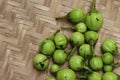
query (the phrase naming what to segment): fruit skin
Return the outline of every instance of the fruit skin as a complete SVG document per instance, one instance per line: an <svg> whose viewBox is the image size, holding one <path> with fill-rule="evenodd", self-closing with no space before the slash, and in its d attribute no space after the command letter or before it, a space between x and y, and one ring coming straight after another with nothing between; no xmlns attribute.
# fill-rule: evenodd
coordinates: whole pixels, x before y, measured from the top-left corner
<svg viewBox="0 0 120 80"><path fill-rule="evenodd" d="M53 41L51 40L45 40L41 42L40 46L40 50L43 54L48 56L52 55L55 50L55 45Z"/></svg>
<svg viewBox="0 0 120 80"><path fill-rule="evenodd" d="M72 43L74 46L83 44L84 42L84 35L82 33L78 32L74 32L71 37L70 39Z"/></svg>
<svg viewBox="0 0 120 80"><path fill-rule="evenodd" d="M56 80L76 80L76 75L74 71L70 69L63 69L59 71L58 71L56 76Z"/></svg>
<svg viewBox="0 0 120 80"><path fill-rule="evenodd" d="M92 72L88 77L88 80L102 80L102 77L100 73L96 72Z"/></svg>
<svg viewBox="0 0 120 80"><path fill-rule="evenodd" d="M112 54L110 53L104 53L102 56L103 63L105 64L109 64L113 62L114 58Z"/></svg>
<svg viewBox="0 0 120 80"><path fill-rule="evenodd" d="M95 44L97 41L99 36L97 32L93 31L87 31L85 34L85 38L86 42L90 44L91 45L95 45Z"/></svg>
<svg viewBox="0 0 120 80"><path fill-rule="evenodd" d="M105 73L106 72L110 72L114 69L113 68L111 65L104 65L103 69Z"/></svg>
<svg viewBox="0 0 120 80"><path fill-rule="evenodd" d="M104 53L107 52L114 54L118 53L117 52L117 46L115 40L112 39L112 38L108 38L104 40L101 46L101 48Z"/></svg>
<svg viewBox="0 0 120 80"><path fill-rule="evenodd" d="M90 57L93 53L92 54L91 46L88 44L82 44L79 49L79 55L80 55L85 58Z"/></svg>
<svg viewBox="0 0 120 80"><path fill-rule="evenodd" d="M39 70L45 70L48 66L50 61L48 60L50 59L46 59L48 58L44 55L42 54L38 54L34 57L33 62L35 67Z"/></svg>
<svg viewBox="0 0 120 80"><path fill-rule="evenodd" d="M67 58L67 55L64 50L56 50L53 55L53 59L56 64L64 64Z"/></svg>
<svg viewBox="0 0 120 80"><path fill-rule="evenodd" d="M102 69L103 65L103 61L102 61L101 57L97 56L95 56L91 58L90 61L90 65L91 69L95 70L99 70Z"/></svg>
<svg viewBox="0 0 120 80"><path fill-rule="evenodd" d="M56 36L55 34L54 41L56 45L56 49L57 48L61 49L62 47L62 49L66 47L67 43L68 43L67 38L64 34L57 34Z"/></svg>
<svg viewBox="0 0 120 80"><path fill-rule="evenodd" d="M73 10L69 12L68 17L69 20L73 23L78 23L84 19L85 18L85 14L83 10L79 8L77 8L73 9Z"/></svg>
<svg viewBox="0 0 120 80"><path fill-rule="evenodd" d="M60 70L60 68L57 64L53 64L50 69L50 70L51 73L55 73Z"/></svg>
<svg viewBox="0 0 120 80"><path fill-rule="evenodd" d="M51 77L49 78L44 79L46 80L57 80L55 78Z"/></svg>
<svg viewBox="0 0 120 80"><path fill-rule="evenodd" d="M116 73L112 72L107 72L103 74L103 79L101 80L119 80L118 75Z"/></svg>
<svg viewBox="0 0 120 80"><path fill-rule="evenodd" d="M86 17L86 22L85 22L87 27L88 27L89 30L93 31L97 31L102 27L103 21L103 17L101 13L99 12L91 12L93 13L88 13Z"/></svg>
<svg viewBox="0 0 120 80"><path fill-rule="evenodd" d="M72 70L77 71L81 70L82 68L83 70L84 62L84 58L78 55L74 55L76 56L72 56L69 61L69 66Z"/></svg>
<svg viewBox="0 0 120 80"><path fill-rule="evenodd" d="M86 32L87 28L85 24L86 23L81 22L77 24L76 24L73 29L75 28L76 31L82 33Z"/></svg>

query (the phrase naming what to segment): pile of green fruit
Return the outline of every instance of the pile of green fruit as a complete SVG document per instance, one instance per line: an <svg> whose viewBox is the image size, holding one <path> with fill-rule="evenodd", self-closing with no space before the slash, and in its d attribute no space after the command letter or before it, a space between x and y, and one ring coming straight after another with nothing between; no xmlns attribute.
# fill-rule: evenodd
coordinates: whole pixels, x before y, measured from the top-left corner
<svg viewBox="0 0 120 80"><path fill-rule="evenodd" d="M103 17L101 13L95 9L96 0L93 0L92 6L90 11L89 11L87 15L86 16L82 9L78 8L74 9L71 11L66 15L61 17L57 17L56 20L62 19L66 19L75 25L70 29L73 29L73 32L69 40L64 34L58 32L61 30L58 30L50 37L45 40L42 41L39 46L40 52L40 53L35 56L33 62L35 67L39 70L44 70L48 68L50 61L50 57L52 57L54 64L50 66L50 72L56 77L54 78L52 77L44 79L47 80L77 80L75 79L84 80L119 80L119 76L117 73L113 72L113 68L118 67L120 66L120 63L114 61L114 55L120 55L119 50L118 52L116 41L111 38L106 38L101 45L101 49L103 54L102 56L99 56L95 54L94 49L96 43L99 37L99 35L97 31L99 31L102 26L103 22ZM62 65L66 62L68 62L68 65L69 67L62 69L60 69L60 65ZM68 49L66 48L68 44L71 44L71 49ZM74 56L75 51L79 54L75 55ZM101 69L103 73L100 73Z"/></svg>

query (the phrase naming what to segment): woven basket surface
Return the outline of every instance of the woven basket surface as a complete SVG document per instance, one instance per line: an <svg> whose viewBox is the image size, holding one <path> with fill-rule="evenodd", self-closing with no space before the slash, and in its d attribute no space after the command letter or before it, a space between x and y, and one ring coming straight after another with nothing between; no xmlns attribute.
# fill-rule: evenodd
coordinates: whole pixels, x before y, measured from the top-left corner
<svg viewBox="0 0 120 80"><path fill-rule="evenodd" d="M53 76L49 73L49 70L50 66L49 67L46 71L39 71L34 68L33 63L33 59L35 55L39 53L39 43L43 40L50 36L53 32L60 28L64 26L69 27L71 26L68 22L64 21L57 21L56 22L55 17L60 16L62 16L66 14L71 10L78 7L83 9L86 14L89 10L91 5L92 0L0 0L0 80L45 80L46 76L47 77ZM97 0L97 2L96 7L98 11L102 12L102 13L104 17L104 23L102 27L99 32L99 38L97 43L95 47L95 53L99 55L101 55L100 47L103 40L109 37L110 37L116 40L118 47L119 52L120 50L120 0ZM71 34L71 31L61 30L61 33L64 33L68 38ZM113 70L120 75L120 68L117 68ZM120 61L120 57L116 56L115 57L115 61ZM66 64L65 64L60 67L66 68ZM50 65L53 64L54 63L50 63Z"/></svg>

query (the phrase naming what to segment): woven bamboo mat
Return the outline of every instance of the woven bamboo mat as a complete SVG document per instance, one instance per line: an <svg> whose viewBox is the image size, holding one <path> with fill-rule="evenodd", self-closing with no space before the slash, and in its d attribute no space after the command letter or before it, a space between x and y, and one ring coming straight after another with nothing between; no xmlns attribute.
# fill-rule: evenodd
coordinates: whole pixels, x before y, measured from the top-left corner
<svg viewBox="0 0 120 80"><path fill-rule="evenodd" d="M50 36L55 30L60 29L61 26L70 26L69 24L64 21L55 21L55 17L63 15L67 13L72 9L78 7L82 8L85 12L86 14L90 8L90 7L92 0L0 0L0 80L43 80L47 77L52 76L48 71L37 71L33 66L33 57L38 53L39 43L41 41ZM104 24L102 28L99 32L100 36L99 37L98 43L96 45L95 52L100 55L101 54L100 50L100 46L104 39L108 37L111 37L117 41L119 52L120 50L120 0L97 0L97 7L96 5L97 10L101 11L104 17ZM69 37L71 33L64 30L64 31L61 32L65 34ZM118 68L113 71L116 71L119 75L120 73L120 68ZM118 59L117 55L115 60L120 62L120 58L119 60ZM61 66L65 68L65 65Z"/></svg>

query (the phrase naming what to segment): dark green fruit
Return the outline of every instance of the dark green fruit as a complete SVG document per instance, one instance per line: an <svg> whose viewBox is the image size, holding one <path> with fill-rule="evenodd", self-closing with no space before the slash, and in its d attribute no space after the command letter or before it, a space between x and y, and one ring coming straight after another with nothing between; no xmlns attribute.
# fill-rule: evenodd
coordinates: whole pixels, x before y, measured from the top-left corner
<svg viewBox="0 0 120 80"><path fill-rule="evenodd" d="M102 57L96 56L95 56L91 58L90 61L90 65L91 69L95 70L99 70L103 68L103 62L101 58Z"/></svg>
<svg viewBox="0 0 120 80"><path fill-rule="evenodd" d="M37 54L34 58L33 62L35 67L39 70L45 70L48 66L50 61L49 60L45 55L41 54Z"/></svg>
<svg viewBox="0 0 120 80"><path fill-rule="evenodd" d="M103 74L103 79L101 80L119 80L118 75L116 73L112 72L107 72Z"/></svg>
<svg viewBox="0 0 120 80"><path fill-rule="evenodd" d="M53 59L56 64L64 64L67 58L67 55L64 50L56 50L53 55Z"/></svg>
<svg viewBox="0 0 120 80"><path fill-rule="evenodd" d="M40 50L43 54L48 56L53 54L53 53L55 50L55 45L53 41L51 40L45 40L41 42L40 46Z"/></svg>
<svg viewBox="0 0 120 80"><path fill-rule="evenodd" d="M56 45L56 48L62 49L66 47L68 42L67 39L67 37L63 34L57 34L56 36L55 34L54 41Z"/></svg>
<svg viewBox="0 0 120 80"><path fill-rule="evenodd" d="M58 71L56 76L56 80L76 80L76 76L75 72L70 69L63 69L59 71Z"/></svg>

